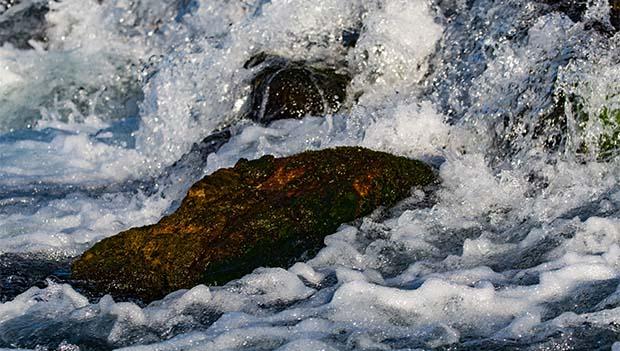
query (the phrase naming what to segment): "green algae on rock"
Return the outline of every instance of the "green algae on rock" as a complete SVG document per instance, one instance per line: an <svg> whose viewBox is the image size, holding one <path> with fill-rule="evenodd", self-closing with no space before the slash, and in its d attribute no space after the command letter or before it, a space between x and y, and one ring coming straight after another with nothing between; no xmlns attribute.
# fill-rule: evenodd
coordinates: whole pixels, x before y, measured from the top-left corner
<svg viewBox="0 0 620 351"><path fill-rule="evenodd" d="M553 111L544 117L549 125L555 125L562 130L562 134L567 134L568 123L567 116L571 116L576 134L572 136L571 142L577 156L584 158L590 158L602 161L613 159L620 154L620 107L619 102L620 94L609 94L600 106L591 106L588 100L574 94L568 95L561 93L558 98Z"/></svg>
<svg viewBox="0 0 620 351"><path fill-rule="evenodd" d="M430 185L436 178L433 170L422 162L358 147L339 147L339 148L305 152L291 157L277 158L266 156L253 161L241 160L232 168L219 170L193 185L177 211L153 225L131 229L99 242L81 256L72 266L73 278L93 282L97 290L149 300L160 298L175 290L192 287L198 284L221 284L244 275L261 266L284 266L294 262L303 252L314 252L321 246L325 236L335 232L340 225L370 213L379 206L390 206L408 196L412 187Z"/></svg>

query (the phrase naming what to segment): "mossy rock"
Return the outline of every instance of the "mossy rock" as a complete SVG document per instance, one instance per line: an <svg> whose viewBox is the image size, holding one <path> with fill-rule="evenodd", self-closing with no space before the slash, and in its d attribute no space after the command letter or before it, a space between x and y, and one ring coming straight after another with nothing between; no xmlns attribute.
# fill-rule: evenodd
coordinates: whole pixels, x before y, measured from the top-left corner
<svg viewBox="0 0 620 351"><path fill-rule="evenodd" d="M599 158L606 159L616 156L620 148L620 109L611 109L605 106L601 111L598 117L603 126L607 127L608 132L601 135L598 142L599 146Z"/></svg>
<svg viewBox="0 0 620 351"><path fill-rule="evenodd" d="M72 278L93 282L99 291L149 300L160 298L175 290L192 287L198 284L221 284L244 275L261 266L285 266L294 262L305 252L313 253L321 247L325 236L335 232L340 225L370 213L379 206L390 206L408 196L412 187L430 185L436 178L433 170L422 162L358 147L340 147L333 149L305 152L291 157L277 158L266 156L253 161L241 160L232 168L219 170L193 185L177 211L153 225L131 229L99 242L81 256L72 266Z"/></svg>
<svg viewBox="0 0 620 351"><path fill-rule="evenodd" d="M578 155L594 155L597 160L602 161L608 160L617 156L620 151L620 110L609 106L603 106L593 111L588 112L585 106L587 102L580 97L575 95L564 98L565 104L569 104L576 122L577 122L577 131L580 135L580 139L577 142L577 151ZM588 135L588 131L593 123L598 126L594 135Z"/></svg>
<svg viewBox="0 0 620 351"><path fill-rule="evenodd" d="M252 89L249 107L247 114L250 119L260 123L267 124L273 121L283 119L300 119L308 115L318 116L338 111L346 98L346 91L351 78L346 72L332 67L321 67L302 62L290 61L280 57L272 56L263 53L254 56L245 64L245 68L251 68L261 65L262 69L256 74L251 83Z"/></svg>

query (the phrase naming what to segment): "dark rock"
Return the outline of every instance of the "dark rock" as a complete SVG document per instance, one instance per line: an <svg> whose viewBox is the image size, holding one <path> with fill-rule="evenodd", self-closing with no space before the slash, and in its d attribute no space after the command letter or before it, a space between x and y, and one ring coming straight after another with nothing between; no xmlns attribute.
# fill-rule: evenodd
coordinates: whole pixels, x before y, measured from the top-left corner
<svg viewBox="0 0 620 351"><path fill-rule="evenodd" d="M181 22L182 19L184 15L189 14L195 11L199 6L197 0L177 0L176 3L177 13L175 17L176 22Z"/></svg>
<svg viewBox="0 0 620 351"><path fill-rule="evenodd" d="M181 288L189 288L200 283L221 284L244 275L261 266L285 266L294 262L304 253L312 254L321 247L324 237L336 231L341 224L368 214L379 206L390 206L407 196L412 186L425 186L435 181L434 171L422 162L356 147L342 147L334 149L305 152L291 157L277 158L266 156L254 161L241 160L232 168L220 170L194 184L178 210L153 225L128 230L97 243L72 265L72 278L93 282L97 289L123 296L136 296L145 300L160 298L166 294Z"/></svg>
<svg viewBox="0 0 620 351"><path fill-rule="evenodd" d="M588 0L544 0L543 2L551 6L552 10L561 12L565 14L574 22L578 22L582 21L584 14L588 7Z"/></svg>
<svg viewBox="0 0 620 351"><path fill-rule="evenodd" d="M620 31L620 0L609 0L610 12L610 21L612 25L615 29L616 31Z"/></svg>
<svg viewBox="0 0 620 351"><path fill-rule="evenodd" d="M194 144L189 152L185 154L177 161L164 171L159 176L155 183L164 185L165 188L167 182L174 181L172 175L174 173L184 174L185 177L189 177L195 179L199 179L202 174L203 170L207 163L208 156L212 153L218 151L220 147L229 141L232 135L230 129L226 128L215 132L205 138L200 142Z"/></svg>
<svg viewBox="0 0 620 351"><path fill-rule="evenodd" d="M572 137L577 141L576 156L583 159L592 158L592 156L599 161L606 161L617 157L620 153L620 109L614 108L612 102L608 100L609 106L604 106L592 114L588 114L586 107L587 101L575 94L568 94L561 92L557 97L549 112L541 116L534 130L533 139L542 140L545 147L552 150L557 150L565 146L569 134L567 115L568 106L576 123L575 128L576 135ZM587 128L592 119L596 119L600 127L596 134L588 133Z"/></svg>
<svg viewBox="0 0 620 351"><path fill-rule="evenodd" d="M252 57L244 63L244 68L247 69L253 68L263 63L268 59L272 59L275 61L280 61L280 60L284 61L284 59L280 59L277 57L268 55L268 54L264 52L260 52Z"/></svg>
<svg viewBox="0 0 620 351"><path fill-rule="evenodd" d="M567 133L567 123L565 106L566 104L566 97L563 93L554 98L554 101L549 108L539 119L533 128L532 138L535 140L539 140L544 147L549 150L557 150L563 146Z"/></svg>
<svg viewBox="0 0 620 351"><path fill-rule="evenodd" d="M265 66L253 79L248 115L250 119L260 123L267 124L275 120L291 118L300 119L307 115L320 115L336 112L344 101L346 97L346 89L351 79L348 74L329 67L325 68L317 67L300 62L294 62L262 53L251 58L243 67L252 68L262 64Z"/></svg>
<svg viewBox="0 0 620 351"><path fill-rule="evenodd" d="M252 90L249 107L243 116L259 123L266 125L275 120L291 118L298 119L308 115L319 115L337 111L346 97L346 89L351 79L348 74L342 73L333 68L319 68L300 62L295 62L262 52L251 57L244 65L245 70L264 65L252 81ZM201 142L193 145L192 150L165 172L164 178L172 171L182 168L195 168L200 171L210 153L217 151L232 135L229 125L207 137ZM355 40L359 33L350 32L351 40ZM191 4L192 0L183 0L184 3Z"/></svg>
<svg viewBox="0 0 620 351"><path fill-rule="evenodd" d="M16 1L4 0L0 4L0 8L5 8L5 12L0 12L0 46L7 42L21 49L27 49L31 48L28 40L46 41L45 33L47 26L45 16L50 9L46 1L36 1L29 4Z"/></svg>
<svg viewBox="0 0 620 351"><path fill-rule="evenodd" d="M574 22L579 22L583 21L585 13L587 10L589 5L587 0L543 0L542 2L550 6L552 11L556 11L564 13L567 16ZM598 23L600 22L588 23L586 25L586 29L591 28L604 33L609 33L614 30L616 31L620 30L620 0L608 0L610 9L610 22L613 28L610 28L608 24Z"/></svg>
<svg viewBox="0 0 620 351"><path fill-rule="evenodd" d="M599 121L605 130L600 135L598 139L598 158L601 160L608 160L616 157L620 151L620 109L612 109L604 106L601 110L598 116Z"/></svg>
<svg viewBox="0 0 620 351"><path fill-rule="evenodd" d="M342 43L345 48L350 48L355 47L360 36L360 30L358 29L347 29L342 32Z"/></svg>

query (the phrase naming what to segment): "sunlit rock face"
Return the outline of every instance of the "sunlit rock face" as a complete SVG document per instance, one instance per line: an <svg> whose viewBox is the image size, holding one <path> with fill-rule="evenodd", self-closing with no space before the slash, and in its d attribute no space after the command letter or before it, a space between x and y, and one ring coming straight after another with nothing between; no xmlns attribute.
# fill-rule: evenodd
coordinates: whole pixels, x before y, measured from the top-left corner
<svg viewBox="0 0 620 351"><path fill-rule="evenodd" d="M305 152L295 156L280 158L266 156L254 161L241 160L232 168L219 170L192 186L178 210L155 225L131 229L97 244L73 264L73 274L75 278L94 282L97 288L123 295L132 295L147 300L158 298L181 288L189 288L199 283L220 284L242 276L261 266L282 266L293 263L305 251L315 252L320 247L325 236L334 232L341 224L368 214L380 206L391 205L408 196L412 187L430 185L435 179L432 169L421 162L363 148L341 147L319 151Z"/></svg>

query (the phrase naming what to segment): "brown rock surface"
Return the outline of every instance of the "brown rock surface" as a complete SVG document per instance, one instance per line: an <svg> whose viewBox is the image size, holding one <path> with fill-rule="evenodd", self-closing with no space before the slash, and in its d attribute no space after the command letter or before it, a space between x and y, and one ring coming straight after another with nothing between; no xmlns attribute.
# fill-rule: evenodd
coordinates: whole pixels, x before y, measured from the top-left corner
<svg viewBox="0 0 620 351"><path fill-rule="evenodd" d="M160 298L173 291L194 286L200 283L221 284L244 275L261 266L284 266L293 262L306 250L314 251L321 247L324 236L334 233L341 224L368 214L380 206L389 206L408 196L412 187L428 185L436 180L432 170L422 162L357 147L341 147L333 149L305 152L291 157L277 158L266 156L254 161L241 160L232 168L219 170L193 185L177 211L153 225L131 229L97 243L73 264L73 278L94 282L98 290L123 295L135 296L145 300Z"/></svg>

